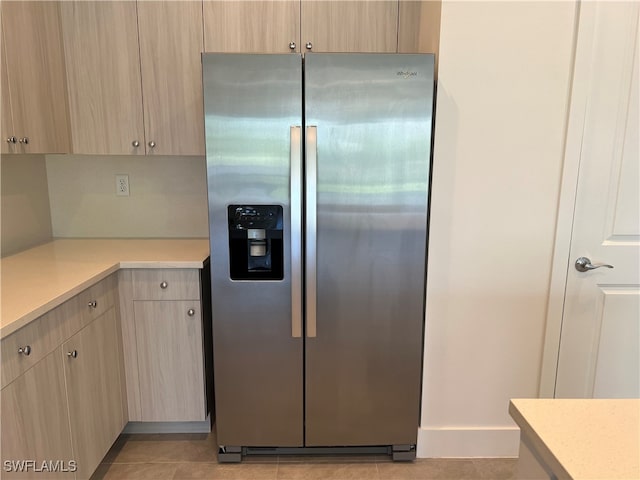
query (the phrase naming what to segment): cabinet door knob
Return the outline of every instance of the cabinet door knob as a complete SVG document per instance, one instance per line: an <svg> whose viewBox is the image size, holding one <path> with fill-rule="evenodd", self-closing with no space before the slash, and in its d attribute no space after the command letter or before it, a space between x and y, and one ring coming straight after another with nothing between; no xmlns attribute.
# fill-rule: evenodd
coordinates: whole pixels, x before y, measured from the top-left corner
<svg viewBox="0 0 640 480"><path fill-rule="evenodd" d="M18 352L18 354L23 354L21 355L29 356L31 352L31 347L28 345L27 345L23 347L19 347Z"/></svg>
<svg viewBox="0 0 640 480"><path fill-rule="evenodd" d="M133 142L132 140L132 146L137 148L138 146L139 148L140 142L138 140L134 140Z"/></svg>
<svg viewBox="0 0 640 480"><path fill-rule="evenodd" d="M195 314L195 310L191 308L192 309L189 309L187 313L189 317L190 316L194 316Z"/></svg>
<svg viewBox="0 0 640 480"><path fill-rule="evenodd" d="M6 139L6 140L8 143L15 144L17 143L17 138L15 136L11 136Z"/></svg>
<svg viewBox="0 0 640 480"><path fill-rule="evenodd" d="M67 356L71 358L77 358L78 354L77 350L75 350L67 352Z"/></svg>
<svg viewBox="0 0 640 480"><path fill-rule="evenodd" d="M88 307L93 308L97 308L97 301L95 300L88 302Z"/></svg>
<svg viewBox="0 0 640 480"><path fill-rule="evenodd" d="M29 138L27 137L23 137L19 139L19 141L21 144L25 144L25 145L29 143Z"/></svg>
<svg viewBox="0 0 640 480"><path fill-rule="evenodd" d="M162 281L160 284L161 289L166 289L168 287L168 283L166 281Z"/></svg>
<svg viewBox="0 0 640 480"><path fill-rule="evenodd" d="M289 47L291 50L295 50L296 46L296 43L294 42L290 42L289 45Z"/></svg>
<svg viewBox="0 0 640 480"><path fill-rule="evenodd" d="M150 141L148 144L150 148L154 148L156 145L157 144L153 141Z"/></svg>
<svg viewBox="0 0 640 480"><path fill-rule="evenodd" d="M305 46L307 50L311 50L312 48L312 42L307 42Z"/></svg>

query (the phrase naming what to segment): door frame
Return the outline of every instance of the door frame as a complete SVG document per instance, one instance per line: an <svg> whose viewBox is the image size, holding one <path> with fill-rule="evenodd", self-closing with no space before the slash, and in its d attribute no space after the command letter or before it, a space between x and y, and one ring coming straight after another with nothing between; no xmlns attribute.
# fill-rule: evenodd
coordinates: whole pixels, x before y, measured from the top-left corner
<svg viewBox="0 0 640 480"><path fill-rule="evenodd" d="M574 46L574 66L570 93L561 187L559 195L556 231L547 306L546 325L538 395L541 398L554 398L559 356L565 297L569 269L572 264L570 253L580 166L585 114L589 104L589 89L592 77L597 74L598 65L593 56L595 50L598 2L589 2L579 1L577 25Z"/></svg>

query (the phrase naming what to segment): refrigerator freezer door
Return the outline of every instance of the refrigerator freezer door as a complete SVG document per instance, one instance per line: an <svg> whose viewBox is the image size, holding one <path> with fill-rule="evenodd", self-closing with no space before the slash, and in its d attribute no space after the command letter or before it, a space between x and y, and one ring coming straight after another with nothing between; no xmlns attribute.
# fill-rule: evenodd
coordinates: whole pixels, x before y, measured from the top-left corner
<svg viewBox="0 0 640 480"><path fill-rule="evenodd" d="M315 256L306 260L316 265L316 337L306 337L305 445L309 446L415 444L419 422L422 354L427 213L433 97L433 55L310 54L305 56L305 128L317 126L317 178L315 202L307 199L307 208L317 202Z"/></svg>
<svg viewBox="0 0 640 480"><path fill-rule="evenodd" d="M203 67L211 255L215 393L218 444L232 446L302 446L303 440L303 340L292 331L292 237L296 253L300 257L301 232L292 232L290 196L291 180L291 159L300 158L300 132L302 113L302 68L300 55L241 55L203 54ZM234 281L230 279L228 205L279 205L283 208L284 280ZM299 231L300 219L293 223ZM293 173L301 174L300 165Z"/></svg>

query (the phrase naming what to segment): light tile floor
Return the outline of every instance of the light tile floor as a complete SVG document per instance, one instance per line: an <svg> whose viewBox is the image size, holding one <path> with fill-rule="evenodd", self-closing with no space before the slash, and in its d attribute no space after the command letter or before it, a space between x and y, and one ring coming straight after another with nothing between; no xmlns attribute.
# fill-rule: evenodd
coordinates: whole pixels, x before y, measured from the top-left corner
<svg viewBox="0 0 640 480"><path fill-rule="evenodd" d="M388 456L252 456L245 458L241 464L218 464L215 433L201 434L121 435L94 474L91 480L104 480L149 479L157 480L208 479L233 480L424 480L431 479L506 480L515 478L516 459L420 459L407 463L393 463Z"/></svg>

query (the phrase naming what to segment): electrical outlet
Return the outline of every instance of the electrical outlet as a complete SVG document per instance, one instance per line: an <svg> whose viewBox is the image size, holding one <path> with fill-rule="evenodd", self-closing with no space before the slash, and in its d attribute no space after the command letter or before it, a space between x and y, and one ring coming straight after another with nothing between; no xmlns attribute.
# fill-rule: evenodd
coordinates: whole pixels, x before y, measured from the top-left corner
<svg viewBox="0 0 640 480"><path fill-rule="evenodd" d="M128 174L115 174L116 190L116 196L129 196L129 179Z"/></svg>

